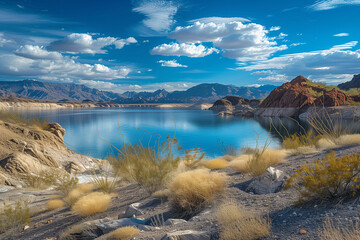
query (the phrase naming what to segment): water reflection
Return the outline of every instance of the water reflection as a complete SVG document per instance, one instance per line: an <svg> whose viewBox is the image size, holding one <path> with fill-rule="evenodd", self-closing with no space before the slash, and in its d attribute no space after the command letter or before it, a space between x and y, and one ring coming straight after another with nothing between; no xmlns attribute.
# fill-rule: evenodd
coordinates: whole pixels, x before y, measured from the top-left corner
<svg viewBox="0 0 360 240"><path fill-rule="evenodd" d="M112 108L108 109L100 108L102 109L46 110L21 111L20 114L27 117L31 117L35 116L48 118L52 121L58 122L67 130L64 138L66 145L76 152L99 158L103 158L108 155L111 148L101 138L117 146L122 146L123 140L119 133L120 128L130 142L135 143L141 140L143 144L147 144L150 136L146 131L159 133L164 138L168 135L173 136L175 131L175 121L176 125L176 137L181 145L186 149L201 148L204 152L205 150L210 157L221 156L221 150L218 146L218 140L239 148L246 146L254 146L256 143L256 133L262 133L260 136L260 144L264 143L267 137L270 137L272 147L279 146L282 139L280 135L286 135L287 131L291 134L310 129L309 125L302 121L285 118L280 119L276 118L264 118L246 119L239 117L222 118L218 116L211 111L191 110L137 110ZM268 132L272 125L277 128L280 134L275 131Z"/></svg>

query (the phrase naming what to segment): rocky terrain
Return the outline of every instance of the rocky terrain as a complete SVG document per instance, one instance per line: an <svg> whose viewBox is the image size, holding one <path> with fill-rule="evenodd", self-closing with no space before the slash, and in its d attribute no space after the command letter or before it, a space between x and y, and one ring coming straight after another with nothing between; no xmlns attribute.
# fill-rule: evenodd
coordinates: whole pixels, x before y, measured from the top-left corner
<svg viewBox="0 0 360 240"><path fill-rule="evenodd" d="M339 88L343 90L348 90L352 88L360 88L360 74L356 74L358 75L354 75L351 81L343 83L338 85Z"/></svg>
<svg viewBox="0 0 360 240"><path fill-rule="evenodd" d="M65 131L58 123L49 123L47 130L42 130L37 127L31 127L23 124L0 121L0 184L10 187L19 187L25 185L23 179L32 174L38 174L42 171L48 171L55 170L71 172L83 172L89 168L96 166L103 161L89 157L77 154L65 146L63 139Z"/></svg>
<svg viewBox="0 0 360 240"><path fill-rule="evenodd" d="M312 82L302 76L299 76L294 79L273 90L258 106L252 106L249 110L247 101L243 101L232 106L225 98L217 101L211 109L215 111L225 111L219 114L222 115L245 115L249 116L254 115L258 116L283 117L300 117L305 118L313 115L323 113L324 109L328 109L332 116L339 115L340 111L342 117L351 119L355 118L358 119L360 115L360 109L358 106L359 96L350 96L345 92L332 88L330 89ZM357 79L355 74L353 81ZM249 111L243 111L246 107Z"/></svg>
<svg viewBox="0 0 360 240"><path fill-rule="evenodd" d="M22 228L17 231L0 235L0 239L59 239L60 234L66 232L69 227L81 224L81 226L73 229L69 239L107 239L106 234L119 227L126 226L135 226L142 231L136 239L219 239L218 235L219 227L215 217L215 211L220 203L229 200L234 200L246 209L250 211L259 213L271 221L271 235L264 239L319 239L319 233L325 222L331 220L338 226L349 228L360 221L360 206L358 201L344 201L340 203L309 203L302 205L294 205L299 196L294 189L282 190L283 183L286 178L294 173L294 169L299 167L304 163L321 159L330 151L323 151L319 153L304 155L291 155L287 157L285 163L275 166L276 170L268 170L263 176L254 178L249 175L237 173L231 168L216 171L225 173L228 177L226 192L217 198L212 205L207 207L200 213L190 218L184 218L173 212L167 200L152 197L136 184L131 184L117 188L110 207L106 212L97 214L90 217L80 217L66 207L50 211L45 208L46 203L57 191L32 191L20 189L16 189L0 194L0 200L24 197L31 200L31 206L37 206L40 211L32 217L32 221L26 228ZM341 156L360 152L360 146L351 146L335 149L337 155ZM160 219L154 224L153 218Z"/></svg>
<svg viewBox="0 0 360 240"><path fill-rule="evenodd" d="M21 81L0 81L0 97L12 97L41 100L82 102L89 103L96 102L130 104L155 103L200 103L213 102L220 98L230 95L235 95L247 98L264 98L276 87L271 85L266 85L258 87L238 87L214 83L212 84L200 84L184 91L179 91L169 92L163 89L152 92L131 92L117 93L109 91L102 91L84 86L85 85L44 82L32 80L25 80Z"/></svg>
<svg viewBox="0 0 360 240"><path fill-rule="evenodd" d="M237 115L250 117L254 115L253 114L254 109L258 107L260 103L260 100L254 99L246 99L241 97L235 96L227 96L224 98L216 101L213 105L209 110L216 111L220 111L219 115L233 115L237 116Z"/></svg>

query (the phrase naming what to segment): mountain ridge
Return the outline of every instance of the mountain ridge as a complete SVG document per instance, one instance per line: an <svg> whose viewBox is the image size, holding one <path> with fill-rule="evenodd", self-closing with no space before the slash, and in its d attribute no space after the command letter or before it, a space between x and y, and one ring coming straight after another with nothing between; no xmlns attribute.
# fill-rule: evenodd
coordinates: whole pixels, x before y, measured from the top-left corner
<svg viewBox="0 0 360 240"><path fill-rule="evenodd" d="M265 85L261 87L238 87L230 85L225 85L218 83L203 83L195 86L183 91L179 91L169 92L164 89L160 89L153 92L134 92L128 91L121 94L109 91L104 91L78 84L72 83L59 83L43 82L29 79L18 81L0 81L0 97L15 97L42 100L69 101L88 102L90 101L97 102L131 103L189 103L214 102L218 99L229 95L233 95L251 99L257 99L266 97L275 86L269 85Z"/></svg>

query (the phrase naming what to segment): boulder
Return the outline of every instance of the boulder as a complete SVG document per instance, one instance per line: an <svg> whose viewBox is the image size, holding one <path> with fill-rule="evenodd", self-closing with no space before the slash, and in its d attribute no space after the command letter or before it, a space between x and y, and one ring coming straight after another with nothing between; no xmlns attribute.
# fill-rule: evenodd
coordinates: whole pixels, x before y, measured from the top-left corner
<svg viewBox="0 0 360 240"><path fill-rule="evenodd" d="M131 218L135 216L139 216L144 214L139 208L141 207L141 203L134 203L130 205L127 208L123 217L126 218Z"/></svg>
<svg viewBox="0 0 360 240"><path fill-rule="evenodd" d="M281 191L285 184L287 179L288 179L288 176L283 173L283 171L276 169L272 167L269 167L264 174L258 177L253 178L248 185L245 190L247 192L251 192L255 194L262 194L275 193Z"/></svg>
<svg viewBox="0 0 360 240"><path fill-rule="evenodd" d="M49 123L48 126L47 131L51 132L52 133L61 139L63 139L63 135L64 137L66 130L62 128L60 124L56 123Z"/></svg>
<svg viewBox="0 0 360 240"><path fill-rule="evenodd" d="M95 222L95 226L101 230L104 234L106 234L117 229L121 227L129 226L133 226L137 228L142 231L151 231L151 230L150 226L146 226L145 223L147 223L143 220L135 218L124 218L122 219L114 220L106 222L96 223Z"/></svg>
<svg viewBox="0 0 360 240"><path fill-rule="evenodd" d="M183 219L167 219L164 224L168 226L170 226L180 224L187 223L187 221Z"/></svg>
<svg viewBox="0 0 360 240"><path fill-rule="evenodd" d="M176 231L168 233L161 238L161 240L207 240L211 239L211 235L209 232L201 231L185 230L181 230L183 231Z"/></svg>

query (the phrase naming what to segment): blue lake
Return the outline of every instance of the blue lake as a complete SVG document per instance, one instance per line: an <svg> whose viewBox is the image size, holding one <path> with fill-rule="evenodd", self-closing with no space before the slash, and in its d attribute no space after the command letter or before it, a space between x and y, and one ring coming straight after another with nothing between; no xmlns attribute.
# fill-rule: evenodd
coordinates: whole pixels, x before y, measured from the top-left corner
<svg viewBox="0 0 360 240"><path fill-rule="evenodd" d="M201 148L201 150L206 152L208 157L214 157L222 155L221 147L219 147L219 140L226 144L230 144L237 148L256 145L257 134L259 134L259 143L263 144L269 136L271 147L280 146L281 138L273 133L269 135L270 121L267 119L246 119L239 117L219 117L213 111L199 110L148 110L109 108L94 108L96 109L36 110L21 111L20 114L27 117L32 117L49 118L51 122L57 122L61 124L66 131L64 138L65 143L69 148L78 153L87 155L98 158L104 158L112 152L110 146L104 140L118 147L122 147L123 139L120 134L120 130L126 137L129 142L134 143L141 141L143 145L147 145L151 136L150 132L157 132L165 140L167 135L174 136L176 122L176 137L180 146L186 149ZM295 132L300 129L293 124L288 126L290 132Z"/></svg>

